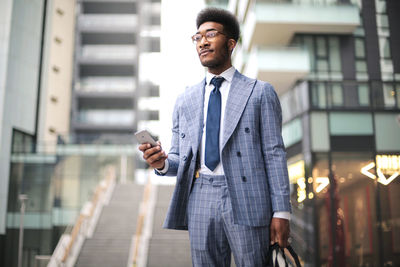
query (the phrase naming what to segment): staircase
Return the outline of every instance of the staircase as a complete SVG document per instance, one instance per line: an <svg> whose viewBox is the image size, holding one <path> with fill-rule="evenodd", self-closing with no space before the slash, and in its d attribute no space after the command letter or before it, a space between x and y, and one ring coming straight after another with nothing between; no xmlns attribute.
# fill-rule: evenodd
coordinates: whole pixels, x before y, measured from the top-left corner
<svg viewBox="0 0 400 267"><path fill-rule="evenodd" d="M147 267L187 267L192 266L190 250L189 236L187 231L162 229L162 227L174 188L174 186L169 186L159 185L157 192L157 199L154 211L152 235L149 242L148 252Z"/></svg>
<svg viewBox="0 0 400 267"><path fill-rule="evenodd" d="M135 233L136 229L136 225L139 208L143 193L143 186L130 183L116 185L109 205L104 206L95 231L92 238L86 239L76 263L75 267L126 267L127 265L131 247L132 237Z"/></svg>

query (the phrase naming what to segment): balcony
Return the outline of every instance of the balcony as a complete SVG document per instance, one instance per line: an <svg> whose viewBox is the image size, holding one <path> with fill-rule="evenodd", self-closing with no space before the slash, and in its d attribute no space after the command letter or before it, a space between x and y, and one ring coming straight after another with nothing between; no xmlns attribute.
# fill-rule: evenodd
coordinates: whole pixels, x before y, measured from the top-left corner
<svg viewBox="0 0 400 267"><path fill-rule="evenodd" d="M289 48L275 49L259 47L253 47L250 53L243 72L250 77L252 77L267 81L273 85L278 95L281 95L291 88L297 80L301 79L307 75L310 71L310 59L307 51L299 48Z"/></svg>
<svg viewBox="0 0 400 267"><path fill-rule="evenodd" d="M110 32L114 33L116 32L120 33L129 32L134 32L137 28L138 24L138 20L137 15L125 14L85 14L79 16L78 25L81 32Z"/></svg>
<svg viewBox="0 0 400 267"><path fill-rule="evenodd" d="M317 33L340 34L351 34L360 23L358 7L348 4L338 4L334 1L322 1L323 4L318 4L319 1L276 1L269 0L256 3L250 6L244 21L243 36L243 45L247 51L254 45L281 46L288 45L295 33Z"/></svg>
<svg viewBox="0 0 400 267"><path fill-rule="evenodd" d="M79 61L82 63L92 64L100 63L129 64L136 60L137 56L137 49L135 45L84 45L81 49L79 55Z"/></svg>
<svg viewBox="0 0 400 267"><path fill-rule="evenodd" d="M106 129L115 130L131 130L135 119L135 113L131 110L120 110L112 109L114 110L100 109L94 109L90 110L82 110L78 112L77 121L75 124L75 128L81 130L108 130Z"/></svg>
<svg viewBox="0 0 400 267"><path fill-rule="evenodd" d="M77 93L82 94L102 94L102 93L106 94L110 93L111 94L119 94L123 93L128 94L132 94L136 89L136 79L132 77L87 77L82 79L74 85Z"/></svg>

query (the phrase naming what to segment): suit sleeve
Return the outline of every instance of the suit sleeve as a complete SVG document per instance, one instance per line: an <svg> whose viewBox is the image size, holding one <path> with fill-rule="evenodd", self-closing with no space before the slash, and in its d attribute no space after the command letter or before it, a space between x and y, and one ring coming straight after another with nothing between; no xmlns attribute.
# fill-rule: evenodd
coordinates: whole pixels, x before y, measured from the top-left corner
<svg viewBox="0 0 400 267"><path fill-rule="evenodd" d="M177 98L174 108L173 115L172 137L170 151L169 151L167 160L168 162L168 170L164 173L162 173L155 171L156 174L162 176L176 176L179 165L179 127L180 105L182 97L182 96L181 96Z"/></svg>
<svg viewBox="0 0 400 267"><path fill-rule="evenodd" d="M281 133L282 125L282 119L280 102L274 89L270 84L266 83L262 91L261 106L261 118L260 122L261 136L261 140L263 152L265 168L267 173L267 179L268 181L273 212L287 211L291 212L289 181L287 167L286 153Z"/></svg>

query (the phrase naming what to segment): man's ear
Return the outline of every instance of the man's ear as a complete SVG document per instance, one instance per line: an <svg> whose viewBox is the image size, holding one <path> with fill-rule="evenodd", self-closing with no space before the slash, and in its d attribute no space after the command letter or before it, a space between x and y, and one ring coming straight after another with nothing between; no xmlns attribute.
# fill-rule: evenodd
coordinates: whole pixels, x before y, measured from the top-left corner
<svg viewBox="0 0 400 267"><path fill-rule="evenodd" d="M233 50L236 46L236 41L233 39L229 39L228 42L228 46L231 53L233 52Z"/></svg>

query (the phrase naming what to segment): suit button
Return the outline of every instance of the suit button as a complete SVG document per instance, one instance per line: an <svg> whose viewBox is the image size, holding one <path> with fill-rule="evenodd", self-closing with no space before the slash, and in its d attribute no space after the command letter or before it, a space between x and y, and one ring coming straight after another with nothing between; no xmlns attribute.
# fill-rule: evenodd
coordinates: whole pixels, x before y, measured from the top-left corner
<svg viewBox="0 0 400 267"><path fill-rule="evenodd" d="M239 151L237 151L237 156L240 157L241 157L241 152Z"/></svg>
<svg viewBox="0 0 400 267"><path fill-rule="evenodd" d="M180 135L182 139L186 136L184 135L186 134L182 133Z"/></svg>
<svg viewBox="0 0 400 267"><path fill-rule="evenodd" d="M250 133L250 129L247 127L246 126L245 131L246 133Z"/></svg>
<svg viewBox="0 0 400 267"><path fill-rule="evenodd" d="M210 178L209 181L211 183L213 183L213 178Z"/></svg>
<svg viewBox="0 0 400 267"><path fill-rule="evenodd" d="M183 161L186 161L187 160L187 156L185 155L182 157Z"/></svg>
<svg viewBox="0 0 400 267"><path fill-rule="evenodd" d="M247 178L244 176L242 176L242 181L245 182L247 181Z"/></svg>

